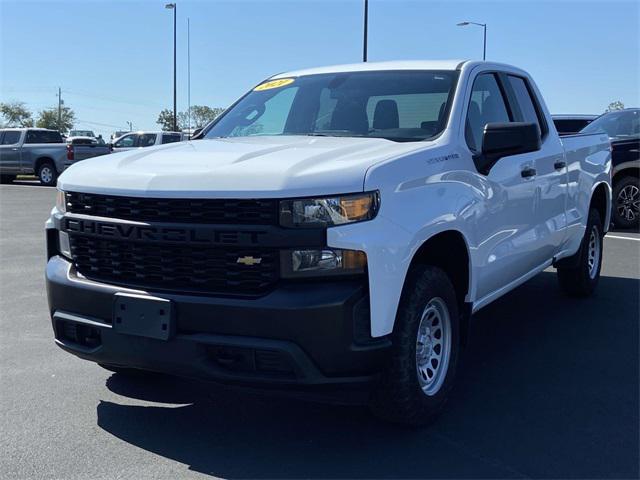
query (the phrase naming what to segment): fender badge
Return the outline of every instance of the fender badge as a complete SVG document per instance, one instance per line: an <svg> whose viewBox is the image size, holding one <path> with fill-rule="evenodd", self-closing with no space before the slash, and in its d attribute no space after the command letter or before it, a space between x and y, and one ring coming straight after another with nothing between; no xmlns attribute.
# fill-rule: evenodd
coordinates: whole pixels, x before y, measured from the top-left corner
<svg viewBox="0 0 640 480"><path fill-rule="evenodd" d="M240 257L237 259L237 263L242 264L247 266L251 266L260 264L262 260L262 258L257 258L250 256L243 256L245 257Z"/></svg>

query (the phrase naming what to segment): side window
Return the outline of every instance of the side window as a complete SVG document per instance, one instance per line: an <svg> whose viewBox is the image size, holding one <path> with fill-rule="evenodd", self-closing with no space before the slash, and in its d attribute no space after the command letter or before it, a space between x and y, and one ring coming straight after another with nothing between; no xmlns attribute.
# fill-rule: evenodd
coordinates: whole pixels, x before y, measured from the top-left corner
<svg viewBox="0 0 640 480"><path fill-rule="evenodd" d="M516 76L508 75L508 80L510 85L513 90L519 111L519 116L518 120L525 122L537 124L541 132L541 136L546 133L546 129L541 121L530 91L524 79Z"/></svg>
<svg viewBox="0 0 640 480"><path fill-rule="evenodd" d="M119 140L114 144L114 147L119 148L128 148L135 147L136 145L137 134L130 134L125 136Z"/></svg>
<svg viewBox="0 0 640 480"><path fill-rule="evenodd" d="M21 133L20 131L5 131L1 143L3 145L10 145L17 144L19 141Z"/></svg>
<svg viewBox="0 0 640 480"><path fill-rule="evenodd" d="M179 142L181 141L181 135L177 134L163 134L162 137L162 144L165 144Z"/></svg>
<svg viewBox="0 0 640 480"><path fill-rule="evenodd" d="M139 137L139 141L138 146L141 147L149 147L155 145L156 140L157 136L156 134L141 134Z"/></svg>
<svg viewBox="0 0 640 480"><path fill-rule="evenodd" d="M493 74L482 74L475 78L466 119L465 136L468 146L472 151L479 152L482 146L482 139L485 126L489 123L504 122L510 122L511 120L506 104L495 75Z"/></svg>
<svg viewBox="0 0 640 480"><path fill-rule="evenodd" d="M59 132L54 131L42 130L28 130L26 136L25 143L30 143L34 144L41 143L63 143L62 137Z"/></svg>

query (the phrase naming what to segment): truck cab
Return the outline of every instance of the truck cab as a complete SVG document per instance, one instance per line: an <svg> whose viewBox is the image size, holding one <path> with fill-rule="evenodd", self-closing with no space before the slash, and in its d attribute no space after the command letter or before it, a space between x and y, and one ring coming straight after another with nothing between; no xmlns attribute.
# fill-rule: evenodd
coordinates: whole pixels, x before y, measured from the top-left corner
<svg viewBox="0 0 640 480"><path fill-rule="evenodd" d="M368 63L301 70L276 75L259 83L203 130L198 140L127 152L75 165L60 177L57 203L47 224L48 263L46 269L48 298L56 344L70 353L124 374L132 369L151 370L226 383L299 391L362 390L374 413L390 421L415 425L428 423L442 409L452 388L472 314L550 266L557 269L560 286L567 295L588 296L596 290L602 261L602 242L611 218L611 153L608 137L601 133L560 138L533 78L519 68L498 63L455 60Z"/></svg>

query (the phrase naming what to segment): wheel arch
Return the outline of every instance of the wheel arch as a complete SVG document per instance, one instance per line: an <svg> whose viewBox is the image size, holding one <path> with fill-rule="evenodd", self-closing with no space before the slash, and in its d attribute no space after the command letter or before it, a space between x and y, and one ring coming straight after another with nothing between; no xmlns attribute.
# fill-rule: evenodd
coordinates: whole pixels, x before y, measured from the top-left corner
<svg viewBox="0 0 640 480"><path fill-rule="evenodd" d="M442 269L447 275L453 284L461 316L461 342L466 343L468 328L468 322L471 312L471 303L466 302L472 287L472 271L471 258L468 241L462 232L452 229L442 231L434 234L425 240L414 253L405 277L401 295L406 295L410 275L413 268L418 265L430 265Z"/></svg>
<svg viewBox="0 0 640 480"><path fill-rule="evenodd" d="M603 223L602 226L604 232L608 231L608 228L611 221L612 195L610 186L605 182L598 182L594 187L591 196L589 209L594 208L597 210Z"/></svg>
<svg viewBox="0 0 640 480"><path fill-rule="evenodd" d="M57 172L57 169L56 164L54 159L48 156L40 156L42 157L38 157L34 163L34 170L36 174L41 166L45 163L51 163L56 170Z"/></svg>

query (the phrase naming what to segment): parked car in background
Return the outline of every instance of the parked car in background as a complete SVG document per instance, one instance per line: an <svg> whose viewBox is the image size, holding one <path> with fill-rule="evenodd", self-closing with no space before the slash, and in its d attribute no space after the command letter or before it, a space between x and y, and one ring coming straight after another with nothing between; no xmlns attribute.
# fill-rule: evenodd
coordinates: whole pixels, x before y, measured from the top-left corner
<svg viewBox="0 0 640 480"><path fill-rule="evenodd" d="M90 130L70 130L68 136L69 137L88 137L97 138L94 132Z"/></svg>
<svg viewBox="0 0 640 480"><path fill-rule="evenodd" d="M111 152L110 148L105 143L100 141L100 139L93 137L78 136L76 137L67 137L67 159L69 160L76 161L83 160L97 156L107 154Z"/></svg>
<svg viewBox="0 0 640 480"><path fill-rule="evenodd" d="M188 139L188 135L178 132L154 131L140 131L136 132L128 133L116 139L112 143L112 151L116 152L165 144L179 142Z"/></svg>
<svg viewBox="0 0 640 480"><path fill-rule="evenodd" d="M129 131L116 131L110 135L110 140L113 141L124 135L128 133L132 133Z"/></svg>
<svg viewBox="0 0 640 480"><path fill-rule="evenodd" d="M613 180L613 222L617 227L637 229L640 225L640 108L630 108L622 110L610 112L599 117L582 130L581 133L591 133L604 132L609 136L612 150Z"/></svg>
<svg viewBox="0 0 640 480"><path fill-rule="evenodd" d="M603 238L610 222L611 166L609 139L603 133L559 138L537 87L525 71L502 63L453 61L364 63L311 69L276 75L254 88L204 130L202 140L138 151L123 152L81 163L59 178L57 202L46 225L48 259L46 276L49 310L56 344L68 352L125 375L143 369L236 384L327 393L332 388L342 393L355 386L364 389L375 413L389 420L409 424L426 424L441 411L453 385L471 315L552 265L557 268L560 287L570 296L588 296L595 291L600 274ZM539 291L537 302L554 293ZM553 359L543 359L544 367L553 368ZM530 341L542 341L538 331Z"/></svg>
<svg viewBox="0 0 640 480"><path fill-rule="evenodd" d="M35 128L12 128L0 130L0 183L12 182L18 174L36 174L43 185L55 185L59 174L76 161L96 156L110 153L108 146L78 145L73 145L64 141L60 133L54 130Z"/></svg>
<svg viewBox="0 0 640 480"><path fill-rule="evenodd" d="M574 115L552 115L553 122L559 135L568 135L577 133L599 116L595 115L586 115L576 114Z"/></svg>

